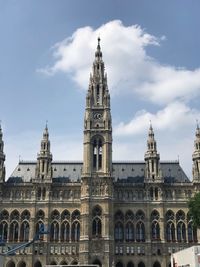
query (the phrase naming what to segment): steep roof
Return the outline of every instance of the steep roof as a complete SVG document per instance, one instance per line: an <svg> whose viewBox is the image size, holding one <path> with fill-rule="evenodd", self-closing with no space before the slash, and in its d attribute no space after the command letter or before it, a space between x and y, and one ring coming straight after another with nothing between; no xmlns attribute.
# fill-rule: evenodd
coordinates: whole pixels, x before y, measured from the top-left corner
<svg viewBox="0 0 200 267"><path fill-rule="evenodd" d="M119 181L137 183L143 183L144 181L145 162L121 162L113 162L113 175L116 182ZM81 178L81 172L83 163L79 161L75 162L52 162L53 176L53 183L79 182ZM167 161L165 162L161 162L161 168L165 183L186 183L191 182L181 167L178 161ZM7 183L25 183L30 182L35 176L35 172L36 162L30 162L21 161L17 166L7 181Z"/></svg>

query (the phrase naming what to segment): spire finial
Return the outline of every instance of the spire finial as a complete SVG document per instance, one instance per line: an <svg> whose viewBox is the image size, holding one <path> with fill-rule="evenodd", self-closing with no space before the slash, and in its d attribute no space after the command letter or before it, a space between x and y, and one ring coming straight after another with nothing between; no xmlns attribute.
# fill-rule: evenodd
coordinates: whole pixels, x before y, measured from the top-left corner
<svg viewBox="0 0 200 267"><path fill-rule="evenodd" d="M98 46L100 46L100 42L101 40L99 35L97 41L98 39Z"/></svg>
<svg viewBox="0 0 200 267"><path fill-rule="evenodd" d="M198 119L196 119L197 129L198 131L199 129L199 123Z"/></svg>
<svg viewBox="0 0 200 267"><path fill-rule="evenodd" d="M47 131L48 127L48 120L46 120L46 124L45 128Z"/></svg>

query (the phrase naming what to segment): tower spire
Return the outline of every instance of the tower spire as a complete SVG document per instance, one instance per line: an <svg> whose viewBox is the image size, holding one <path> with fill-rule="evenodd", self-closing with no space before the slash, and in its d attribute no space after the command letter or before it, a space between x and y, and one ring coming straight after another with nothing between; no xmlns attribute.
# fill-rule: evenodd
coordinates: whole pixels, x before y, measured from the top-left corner
<svg viewBox="0 0 200 267"><path fill-rule="evenodd" d="M148 134L147 145L147 150L145 154L146 169L145 170L145 177L146 181L154 181L159 179L161 175L160 170L160 162L159 164L160 156L158 152L157 154L157 146L156 141L154 137L154 133L153 128L151 121L150 120L150 125Z"/></svg>
<svg viewBox="0 0 200 267"><path fill-rule="evenodd" d="M110 100L110 96L107 83L107 77L105 73L105 69L104 64L102 57L100 42L100 37L98 37L97 42L97 48L95 54L95 58L93 63L92 72L90 76L88 90L86 98L86 105L84 123L84 137L85 141L84 148L88 152L84 151L84 164L83 168L86 172L97 171L111 172L111 156L112 130L111 123ZM97 139L93 137L94 140L92 140L92 136L96 136L98 135ZM109 147L102 149L104 144ZM88 161L89 160L92 162L88 163ZM89 165L86 167L87 164Z"/></svg>
<svg viewBox="0 0 200 267"><path fill-rule="evenodd" d="M42 141L41 139L40 154L39 152L37 158L36 175L36 179L38 179L41 181L51 181L52 175L52 170L51 165L52 159L52 155L50 151L50 144L48 127L46 122L45 128L43 134Z"/></svg>
<svg viewBox="0 0 200 267"><path fill-rule="evenodd" d="M5 160L4 147L3 134L1 124L1 120L0 122L0 183L5 181L5 166L4 164Z"/></svg>
<svg viewBox="0 0 200 267"><path fill-rule="evenodd" d="M198 182L200 182L200 129L199 124L197 119L197 123L195 136L194 147L194 151L192 156L193 164L193 181Z"/></svg>

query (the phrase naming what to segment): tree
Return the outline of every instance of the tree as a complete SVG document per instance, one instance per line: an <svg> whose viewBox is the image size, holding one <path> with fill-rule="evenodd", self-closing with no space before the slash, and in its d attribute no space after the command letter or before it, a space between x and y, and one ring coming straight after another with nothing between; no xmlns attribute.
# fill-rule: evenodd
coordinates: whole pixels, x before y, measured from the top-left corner
<svg viewBox="0 0 200 267"><path fill-rule="evenodd" d="M189 211L189 212L192 217L194 226L197 226L195 227L200 228L200 192L199 192L195 194L193 198L190 199L188 203Z"/></svg>

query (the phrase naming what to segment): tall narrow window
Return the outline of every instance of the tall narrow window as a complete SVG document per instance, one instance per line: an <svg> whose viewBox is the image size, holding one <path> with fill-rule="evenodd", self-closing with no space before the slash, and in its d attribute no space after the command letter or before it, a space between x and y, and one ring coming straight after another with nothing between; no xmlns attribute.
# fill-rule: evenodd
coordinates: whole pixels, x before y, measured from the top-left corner
<svg viewBox="0 0 200 267"><path fill-rule="evenodd" d="M98 161L99 165L99 169L103 168L102 167L102 144L100 140L99 143L99 163Z"/></svg>

